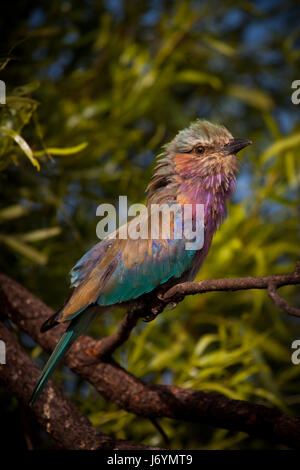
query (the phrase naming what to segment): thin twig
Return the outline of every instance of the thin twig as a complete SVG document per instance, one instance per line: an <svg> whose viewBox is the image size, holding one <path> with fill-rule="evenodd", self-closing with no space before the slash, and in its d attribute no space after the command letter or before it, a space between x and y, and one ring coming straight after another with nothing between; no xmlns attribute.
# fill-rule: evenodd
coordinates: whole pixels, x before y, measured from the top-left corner
<svg viewBox="0 0 300 470"><path fill-rule="evenodd" d="M162 427L155 418L150 418L150 420L153 425L158 431L161 435L164 441L167 448L170 448L170 442L169 438L166 433Z"/></svg>
<svg viewBox="0 0 300 470"><path fill-rule="evenodd" d="M86 352L89 355L98 359L111 356L111 354L129 338L131 332L136 325L138 321L139 317L134 315L127 313L120 322L117 327L116 331L112 334L95 342L92 349L87 349Z"/></svg>
<svg viewBox="0 0 300 470"><path fill-rule="evenodd" d="M297 264L294 272L290 274L256 277L229 278L204 280L197 282L187 282L175 285L164 294L163 299L167 302L175 301L177 296L193 295L215 291L232 291L252 289L267 289L270 284L274 284L278 288L287 285L291 285L300 284L300 272Z"/></svg>
<svg viewBox="0 0 300 470"><path fill-rule="evenodd" d="M270 283L268 287L268 294L271 299L272 299L276 306L283 310L290 315L300 318L300 309L297 308L292 306L284 299L278 294L277 289L275 284L271 283Z"/></svg>

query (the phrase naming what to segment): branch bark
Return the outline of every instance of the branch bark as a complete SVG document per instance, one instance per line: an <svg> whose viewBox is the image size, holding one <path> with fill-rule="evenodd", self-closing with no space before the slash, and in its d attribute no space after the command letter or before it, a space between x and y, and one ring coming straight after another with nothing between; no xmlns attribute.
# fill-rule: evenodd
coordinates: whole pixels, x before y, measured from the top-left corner
<svg viewBox="0 0 300 470"><path fill-rule="evenodd" d="M252 289L268 289L269 285L273 285L277 288L288 285L293 285L300 284L300 264L297 262L294 272L289 274L275 275L271 276L251 277L234 278L212 279L195 282L187 282L175 285L164 294L163 298L165 302L170 302L175 300L179 296L200 294L215 291L234 291Z"/></svg>
<svg viewBox="0 0 300 470"><path fill-rule="evenodd" d="M92 426L88 419L79 412L63 394L58 388L54 386L50 380L47 394L43 394L43 396L32 410L36 419L45 429L54 440L62 447L69 450L88 450L111 449L118 450L136 450L155 449L150 447L145 446L132 442L123 440L115 439L101 432ZM5 365L0 365L0 378L12 392L23 404L27 405L32 390L38 378L40 372L13 337L12 333L0 322L0 338L5 341L7 362Z"/></svg>
<svg viewBox="0 0 300 470"><path fill-rule="evenodd" d="M276 284L270 283L268 286L268 294L271 299L272 299L276 306L284 311L290 315L297 317L300 317L300 309L299 309L288 304L289 303L278 294Z"/></svg>
<svg viewBox="0 0 300 470"><path fill-rule="evenodd" d="M112 360L101 361L96 364L89 364L90 358L83 352L88 349L92 350L98 342L84 335L73 346L65 358L65 363L75 372L95 386L99 393L122 408L134 414L150 418L166 417L193 422L199 422L222 428L247 432L250 435L263 437L293 447L300 447L300 419L286 415L275 409L238 400L232 400L214 393L210 393L194 390L186 390L172 386L146 384L126 371ZM0 278L0 303L3 313L8 316L46 350L51 352L64 329L62 325L44 334L40 333L39 329L44 320L54 312L20 285L1 273ZM284 275L292 277L285 278L286 283L294 284L299 282L294 275ZM49 391L48 387L43 393L44 400Z"/></svg>

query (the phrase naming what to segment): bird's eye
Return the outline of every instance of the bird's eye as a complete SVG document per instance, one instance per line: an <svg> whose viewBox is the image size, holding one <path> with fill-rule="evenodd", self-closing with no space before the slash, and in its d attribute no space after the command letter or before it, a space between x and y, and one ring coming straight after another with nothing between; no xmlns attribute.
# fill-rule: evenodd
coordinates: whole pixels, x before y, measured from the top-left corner
<svg viewBox="0 0 300 470"><path fill-rule="evenodd" d="M199 154L203 154L204 150L204 147L200 146L197 146L195 149L196 153Z"/></svg>

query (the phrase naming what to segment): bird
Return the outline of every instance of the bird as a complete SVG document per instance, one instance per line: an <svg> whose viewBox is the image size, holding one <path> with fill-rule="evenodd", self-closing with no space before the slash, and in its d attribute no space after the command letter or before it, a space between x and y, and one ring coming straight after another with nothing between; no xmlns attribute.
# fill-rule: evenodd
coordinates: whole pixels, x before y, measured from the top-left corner
<svg viewBox="0 0 300 470"><path fill-rule="evenodd" d="M214 234L226 217L227 211L227 202L235 190L239 164L237 153L252 143L249 139L235 138L224 126L201 119L197 119L186 128L178 132L157 157L152 177L146 189L147 194L146 207L167 205L171 207L175 204L180 206L202 204L204 209L203 226L203 243L200 249L186 249L186 239L172 236L178 222L176 212L171 222L171 232L168 239L163 238L161 230L155 240L150 237L133 239L117 237L119 228L113 237L109 235L94 246L75 264L70 273L72 291L61 309L45 321L41 327L42 333L61 323L67 323L67 327L44 367L28 403L33 404L41 394L56 366L78 337L86 331L98 315L96 305L102 311L113 306L122 306L135 299L141 299L149 293L159 293L159 289L165 286L171 286L195 278L209 251ZM196 217L194 209L190 218ZM141 225L149 221L144 218ZM132 220L127 223L129 229Z"/></svg>

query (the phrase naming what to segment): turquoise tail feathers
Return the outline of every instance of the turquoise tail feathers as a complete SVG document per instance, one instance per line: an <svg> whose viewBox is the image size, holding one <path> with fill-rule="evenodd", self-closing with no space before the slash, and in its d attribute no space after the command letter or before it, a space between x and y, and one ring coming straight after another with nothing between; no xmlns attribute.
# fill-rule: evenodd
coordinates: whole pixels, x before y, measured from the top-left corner
<svg viewBox="0 0 300 470"><path fill-rule="evenodd" d="M72 320L69 326L65 332L60 339L44 367L29 401L30 404L32 404L37 400L44 389L50 377L61 360L79 336L85 332L93 319L95 318L93 311L88 309L77 317Z"/></svg>
<svg viewBox="0 0 300 470"><path fill-rule="evenodd" d="M31 396L29 403L33 404L38 398L42 392L54 370L64 355L68 350L74 342L76 338L74 336L74 330L68 329L63 335L52 353L43 370L36 386Z"/></svg>

